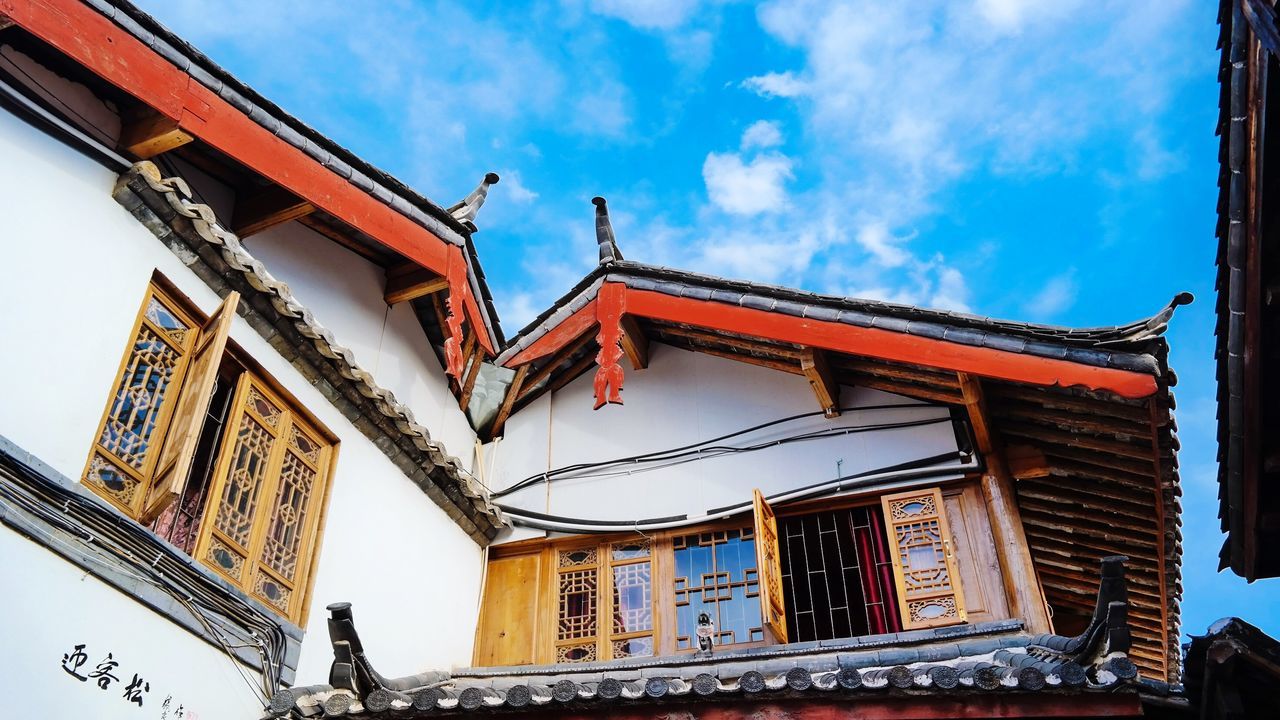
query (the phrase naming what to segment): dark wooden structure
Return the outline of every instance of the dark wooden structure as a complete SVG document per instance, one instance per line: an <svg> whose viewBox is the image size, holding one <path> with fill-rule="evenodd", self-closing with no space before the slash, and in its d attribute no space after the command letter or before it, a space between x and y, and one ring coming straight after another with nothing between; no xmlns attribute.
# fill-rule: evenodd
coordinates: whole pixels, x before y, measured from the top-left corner
<svg viewBox="0 0 1280 720"><path fill-rule="evenodd" d="M1222 550L1220 565L1249 580L1280 576L1280 553L1265 551L1280 542L1280 296L1280 234L1274 178L1268 177L1268 165L1277 165L1271 158L1280 148L1280 104L1280 68L1276 54L1280 49L1275 10L1264 0L1222 0L1220 7L1221 87L1219 133L1221 138L1217 238L1217 347L1220 508L1221 527L1228 536Z"/></svg>

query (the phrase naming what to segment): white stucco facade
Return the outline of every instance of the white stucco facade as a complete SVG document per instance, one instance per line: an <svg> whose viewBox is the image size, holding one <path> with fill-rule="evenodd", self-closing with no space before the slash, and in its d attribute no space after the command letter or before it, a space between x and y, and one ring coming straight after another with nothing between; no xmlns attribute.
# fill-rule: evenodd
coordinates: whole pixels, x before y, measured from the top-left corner
<svg viewBox="0 0 1280 720"><path fill-rule="evenodd" d="M144 226L110 196L117 175L4 111L0 113L0 239L5 259L0 264L0 364L0 434L72 480L80 477L148 281L157 270L207 314L220 299ZM297 677L303 681L326 678L332 655L325 625L327 602L351 601L366 645L382 673L392 676L469 663L481 572L481 549L382 453L241 318L235 318L230 337L339 439L340 447ZM144 717L134 707L68 678L57 662L76 642L124 654L136 665L205 718L257 717L257 701L219 650L34 543L0 525L0 567L21 569L22 582L6 581L0 601L7 651L0 672L25 690L7 700L6 711L16 717ZM291 284L295 294L377 380L413 409L416 418L469 467L475 438L452 397L423 332L406 305L385 313L380 269L302 228L266 234L251 245L275 276Z"/></svg>
<svg viewBox="0 0 1280 720"><path fill-rule="evenodd" d="M594 520L639 519L703 513L707 510L750 501L754 487L768 495L846 476L955 451L957 444L948 409L873 390L844 387L841 405L876 409L846 412L839 418L825 419L805 378L654 343L647 370L626 369L625 404L593 409L592 372L588 372L557 392L543 396L507 420L504 437L485 454L494 490L508 487L528 477L570 465L605 461L686 446L780 419L808 414L802 418L724 441L735 446L754 445L828 429L918 422L926 424L825 437L652 469L645 465L610 469L613 475L556 480L549 489L541 482L502 499L504 503L541 513ZM504 534L503 541L523 539L536 533L527 529Z"/></svg>

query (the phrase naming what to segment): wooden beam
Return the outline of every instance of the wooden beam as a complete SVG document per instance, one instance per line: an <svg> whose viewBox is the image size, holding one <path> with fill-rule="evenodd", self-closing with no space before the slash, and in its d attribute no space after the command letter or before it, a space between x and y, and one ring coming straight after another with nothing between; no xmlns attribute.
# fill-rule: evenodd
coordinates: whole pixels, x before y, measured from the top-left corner
<svg viewBox="0 0 1280 720"><path fill-rule="evenodd" d="M313 214L297 218L297 222L312 231L329 239L350 251L379 266L386 262L386 255L382 250L371 247L357 240L351 235L339 228L321 221L318 216ZM378 244L375 248L382 248Z"/></svg>
<svg viewBox="0 0 1280 720"><path fill-rule="evenodd" d="M277 185L272 185L237 201L233 214L233 231L242 239L264 231L277 225L304 217L315 211L314 205Z"/></svg>
<svg viewBox="0 0 1280 720"><path fill-rule="evenodd" d="M484 357L484 352L482 348L476 347L471 357L471 362L465 377L462 387L462 393L459 402L460 409L465 413L469 405Z"/></svg>
<svg viewBox="0 0 1280 720"><path fill-rule="evenodd" d="M121 134L120 145L125 151L141 159L149 159L193 141L194 137L180 128L178 122L147 107L143 106L136 111L127 114Z"/></svg>
<svg viewBox="0 0 1280 720"><path fill-rule="evenodd" d="M527 378L524 383L522 393L527 394L535 391L539 383L546 378L559 366L575 353L589 343L595 341L594 333L587 332L580 336L568 345L564 347L544 365Z"/></svg>
<svg viewBox="0 0 1280 720"><path fill-rule="evenodd" d="M1010 445L1006 450L1006 457L1011 475L1017 479L1041 478L1049 476L1051 471L1048 461L1043 452L1036 448L1024 445Z"/></svg>
<svg viewBox="0 0 1280 720"><path fill-rule="evenodd" d="M1000 563L1004 585L1011 612L1025 621L1027 630L1032 633L1052 632L1048 608L1025 534L1011 475L990 421L980 381L970 374L961 372L957 376L978 449L987 461L981 484L989 515L992 533Z"/></svg>
<svg viewBox="0 0 1280 720"><path fill-rule="evenodd" d="M0 33L6 29L15 25L14 21L6 15L0 13Z"/></svg>
<svg viewBox="0 0 1280 720"><path fill-rule="evenodd" d="M800 317L692 297L677 297L656 291L629 288L626 300L627 311L641 317L663 322L683 323L723 332L731 332L783 343L821 348L826 350L997 378L1051 387L1080 386L1093 390L1106 390L1128 398L1146 398L1158 390L1156 378L1148 373L1092 366L1067 360L974 346L874 327L866 327Z"/></svg>
<svg viewBox="0 0 1280 720"><path fill-rule="evenodd" d="M805 348L802 352L800 360L800 366L816 397L825 417L830 418L838 417L840 413L840 386L833 376L826 352L812 348Z"/></svg>
<svg viewBox="0 0 1280 720"><path fill-rule="evenodd" d="M389 305L405 302L436 293L448 289L448 283L447 279L429 270L419 267L412 271L394 276L391 269L387 270L387 280L385 288L384 300Z"/></svg>
<svg viewBox="0 0 1280 720"><path fill-rule="evenodd" d="M647 368L649 361L649 346L648 339L636 319L629 315L623 315L620 322L623 331L621 340L622 348L633 368L639 370Z"/></svg>
<svg viewBox="0 0 1280 720"><path fill-rule="evenodd" d="M508 389L490 430L490 439L501 435L506 421L511 413L517 398L520 393L530 366L526 364L517 368L515 375Z"/></svg>
<svg viewBox="0 0 1280 720"><path fill-rule="evenodd" d="M963 399L958 391L949 392L936 388L904 382L896 382L874 375L859 373L840 373L839 378L850 385L878 390L907 397L945 404L962 405Z"/></svg>

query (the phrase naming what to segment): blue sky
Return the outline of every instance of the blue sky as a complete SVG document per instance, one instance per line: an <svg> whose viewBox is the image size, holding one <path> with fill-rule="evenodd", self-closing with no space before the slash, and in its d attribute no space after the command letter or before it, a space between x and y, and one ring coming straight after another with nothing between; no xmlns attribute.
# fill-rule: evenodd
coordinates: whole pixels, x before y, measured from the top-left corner
<svg viewBox="0 0 1280 720"><path fill-rule="evenodd" d="M700 2L691 0L436 3L230 0L216 4L143 0L144 8L281 106L446 206L462 196L490 169L503 175L480 216L476 241L510 335L595 264L591 196L608 197L620 246L628 258L815 290L1076 326L1115 324L1154 313L1180 290L1195 292L1197 303L1179 310L1169 334L1176 371L1185 535L1183 631L1199 633L1220 616L1239 615L1280 637L1279 582L1246 583L1217 572L1213 300L1217 158L1216 4L1205 0L957 0L947 3Z"/></svg>

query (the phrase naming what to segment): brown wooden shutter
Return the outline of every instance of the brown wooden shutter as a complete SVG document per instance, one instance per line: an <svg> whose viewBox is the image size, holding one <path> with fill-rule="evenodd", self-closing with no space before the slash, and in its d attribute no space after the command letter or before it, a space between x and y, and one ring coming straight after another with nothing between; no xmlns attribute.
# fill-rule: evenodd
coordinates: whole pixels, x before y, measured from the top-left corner
<svg viewBox="0 0 1280 720"><path fill-rule="evenodd" d="M759 578L759 593L764 627L771 632L776 643L787 643L786 618L776 517L760 491L756 488L753 497L755 540Z"/></svg>
<svg viewBox="0 0 1280 720"><path fill-rule="evenodd" d="M139 517L143 524L150 524L181 494L189 472L227 341L232 320L235 315L240 295L232 290L202 328L189 363L189 367L157 466Z"/></svg>
<svg viewBox="0 0 1280 720"><path fill-rule="evenodd" d="M485 583L484 596L481 608L474 661L477 666L499 666L531 664L537 661L541 610L539 601L543 574L543 552L493 559L489 561Z"/></svg>
<svg viewBox="0 0 1280 720"><path fill-rule="evenodd" d="M881 497L890 546L900 610L904 629L933 627L964 622L966 617L959 575L951 548L950 535L942 494L936 487Z"/></svg>

